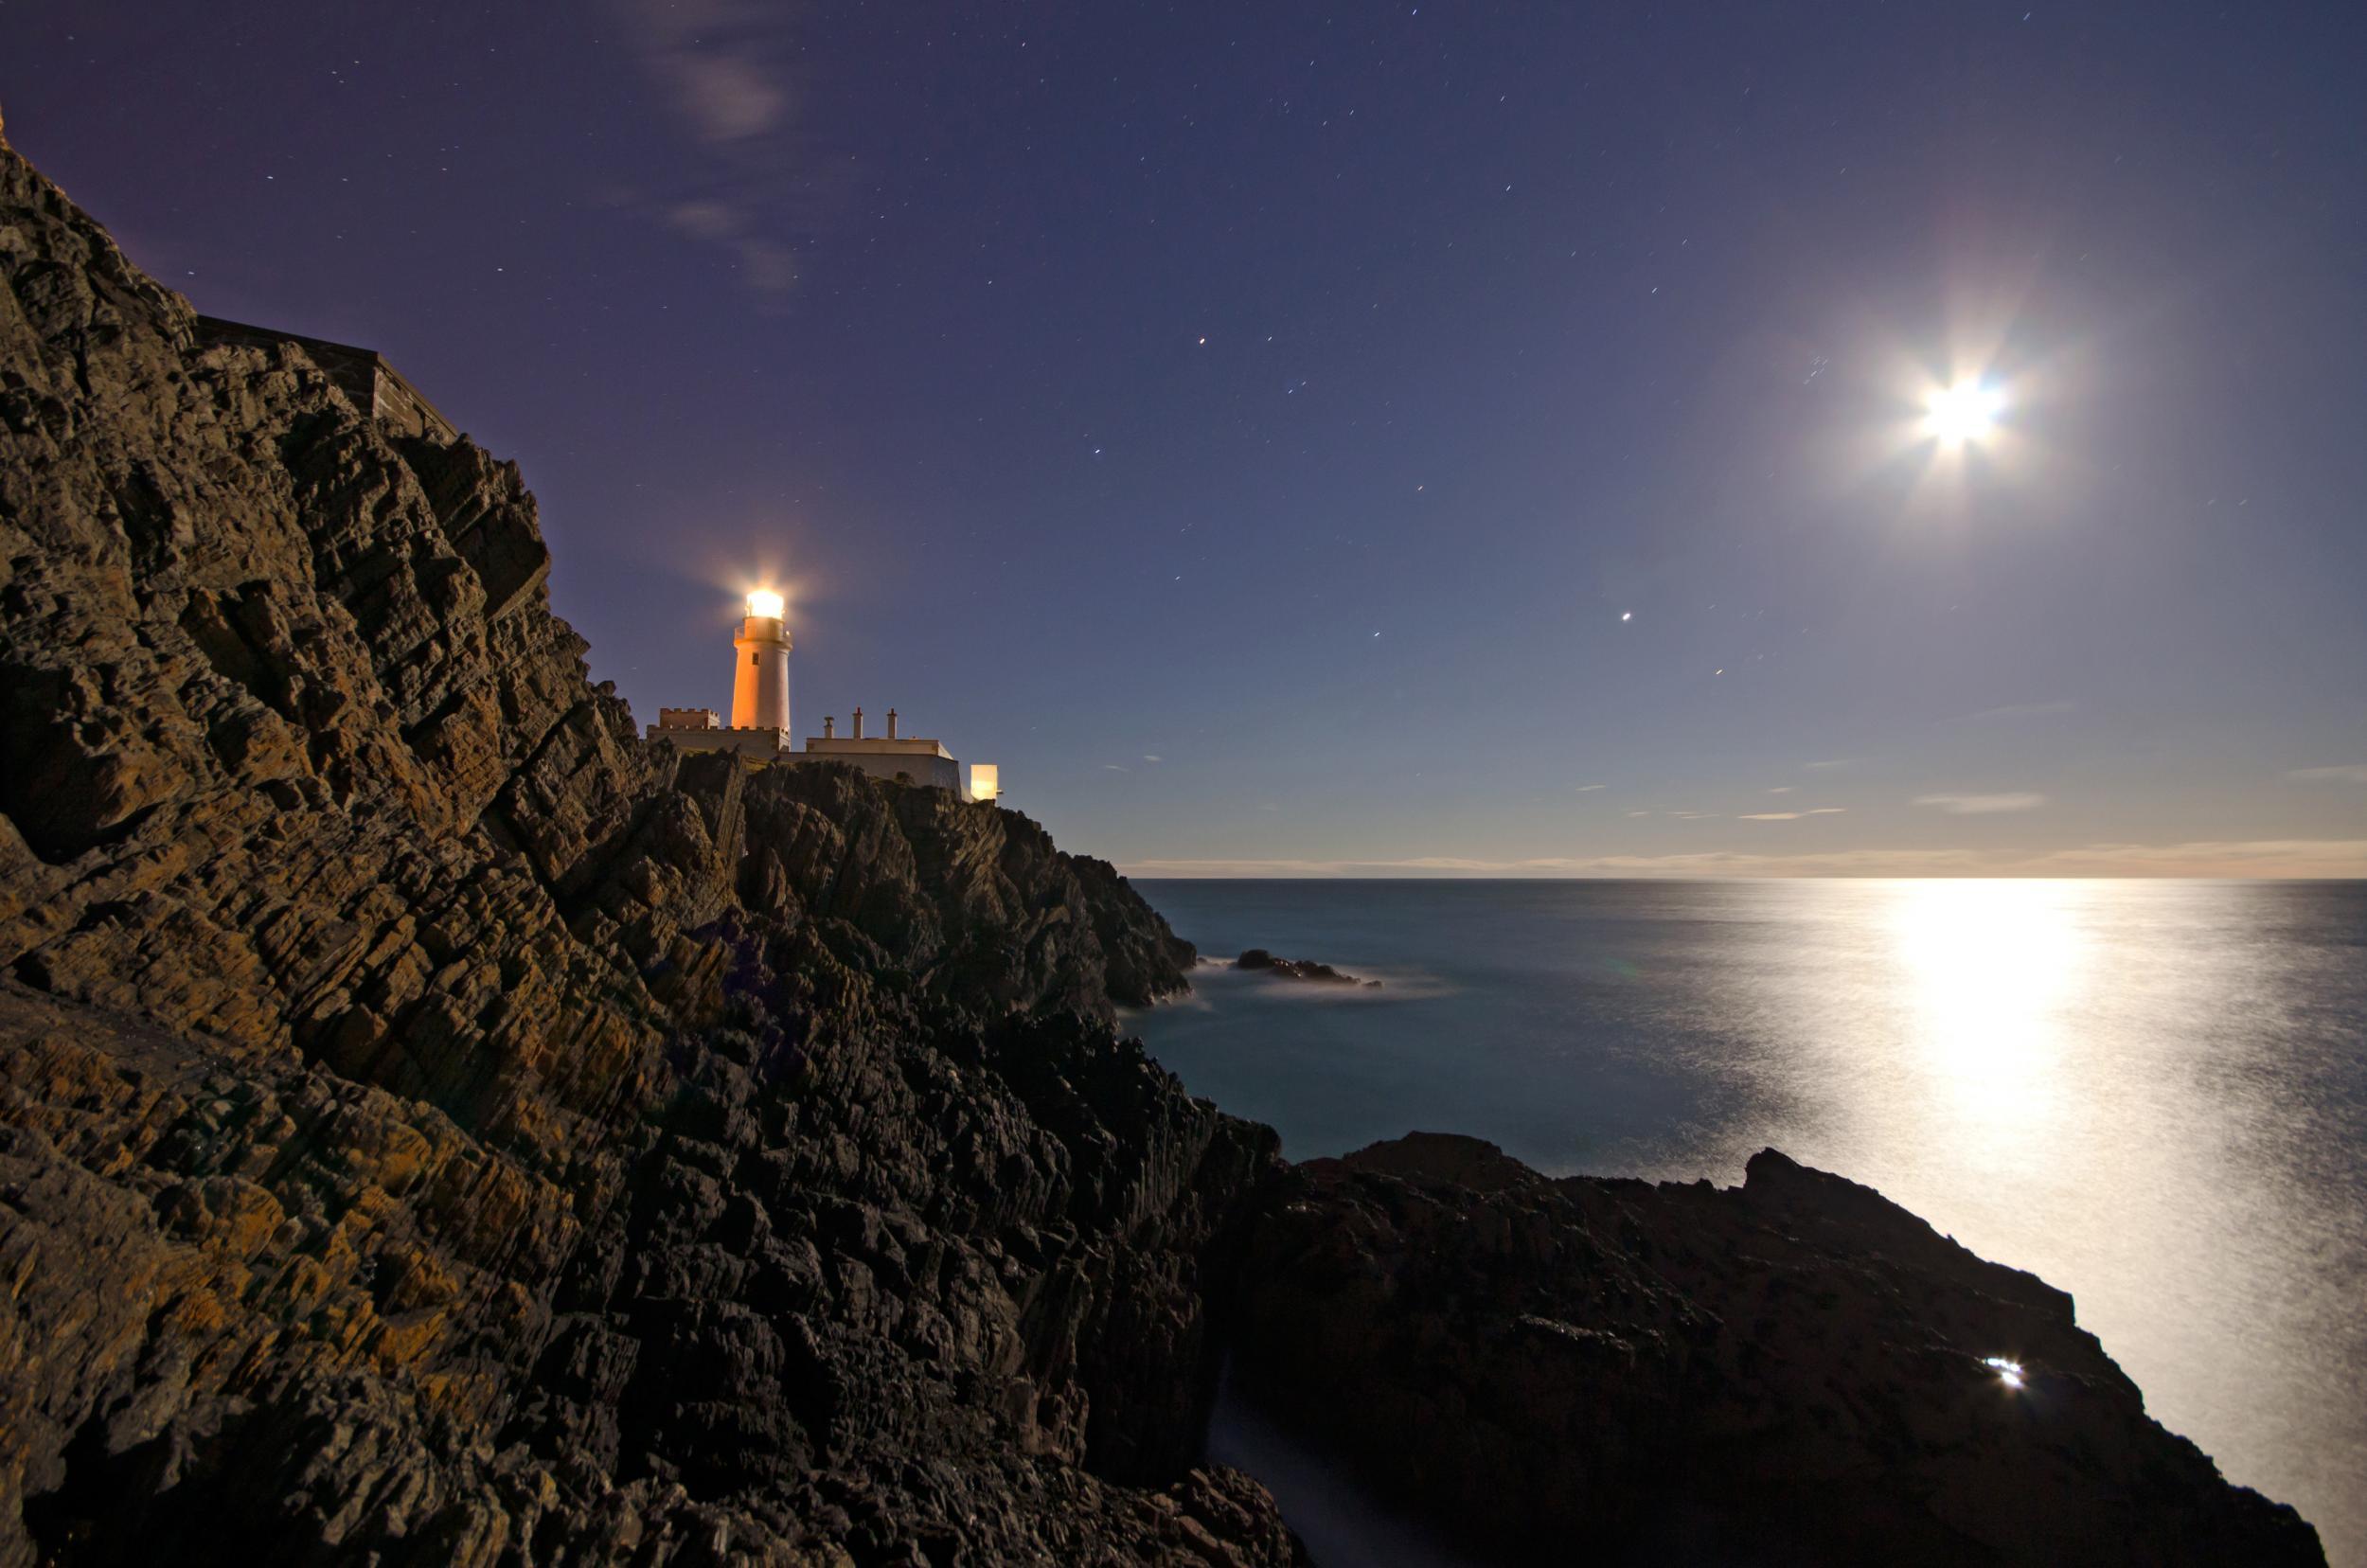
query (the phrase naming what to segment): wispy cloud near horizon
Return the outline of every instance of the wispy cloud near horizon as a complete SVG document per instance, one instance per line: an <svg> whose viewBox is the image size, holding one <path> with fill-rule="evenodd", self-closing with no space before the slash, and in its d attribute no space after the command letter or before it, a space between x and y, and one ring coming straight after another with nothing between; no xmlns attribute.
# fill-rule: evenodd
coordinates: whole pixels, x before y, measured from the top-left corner
<svg viewBox="0 0 2367 1568"><path fill-rule="evenodd" d="M2099 844L2038 853L1962 849L1864 849L1788 855L1708 850L1675 854L1506 859L1428 856L1394 860L1212 858L1135 860L1120 865L1126 875L1148 878L1342 878L1427 877L1700 879L1779 877L2122 877L2317 879L2367 877L2367 839L2326 840L2194 841L2165 845Z"/></svg>
<svg viewBox="0 0 2367 1568"><path fill-rule="evenodd" d="M2069 700L2047 701L2006 704L1960 716L1954 722L1978 722L2020 720L2068 715L2077 711L2077 704Z"/></svg>
<svg viewBox="0 0 2367 1568"><path fill-rule="evenodd" d="M1992 793L1934 793L1915 796L1912 804L1935 808L1953 815L1975 815L2029 811L2043 805L2046 797L2038 792L2008 792Z"/></svg>
<svg viewBox="0 0 2367 1568"><path fill-rule="evenodd" d="M2293 770L2285 775L2288 781L2306 784L2337 783L2367 785L2367 763L2314 767Z"/></svg>

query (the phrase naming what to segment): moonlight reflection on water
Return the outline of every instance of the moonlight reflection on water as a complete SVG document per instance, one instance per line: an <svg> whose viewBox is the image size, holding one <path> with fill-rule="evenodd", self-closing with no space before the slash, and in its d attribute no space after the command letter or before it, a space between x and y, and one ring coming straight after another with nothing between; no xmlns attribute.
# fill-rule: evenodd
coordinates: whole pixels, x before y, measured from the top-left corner
<svg viewBox="0 0 2367 1568"><path fill-rule="evenodd" d="M1485 1135L1540 1168L1737 1182L1751 1153L1767 1145L1877 1187L1981 1255L2027 1269L2074 1294L2079 1317L2145 1390L2151 1414L2203 1445L2232 1478L2295 1505L2321 1528L2333 1561L2367 1564L2367 1508L2353 1494L2367 1467L2367 1418L2355 1397L2367 1359L2367 905L2361 884L1969 880L1715 882L1148 882L1139 884L1183 934L1215 953L1260 945L1392 978L1390 987L1348 1006L1217 970L1192 1002L1135 1018L1152 1050L1197 1093L1279 1128L1291 1157L1338 1152L1419 1127Z"/></svg>

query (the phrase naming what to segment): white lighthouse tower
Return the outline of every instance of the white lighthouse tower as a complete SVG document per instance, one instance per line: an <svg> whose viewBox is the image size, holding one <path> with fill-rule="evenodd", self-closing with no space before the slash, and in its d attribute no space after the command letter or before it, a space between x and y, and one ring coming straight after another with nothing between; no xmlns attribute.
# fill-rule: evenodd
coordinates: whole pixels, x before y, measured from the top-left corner
<svg viewBox="0 0 2367 1568"><path fill-rule="evenodd" d="M786 732L791 728L789 658L793 647L784 620L784 601L778 593L758 590L746 596L746 615L735 642L737 659L731 722L733 728L766 729Z"/></svg>

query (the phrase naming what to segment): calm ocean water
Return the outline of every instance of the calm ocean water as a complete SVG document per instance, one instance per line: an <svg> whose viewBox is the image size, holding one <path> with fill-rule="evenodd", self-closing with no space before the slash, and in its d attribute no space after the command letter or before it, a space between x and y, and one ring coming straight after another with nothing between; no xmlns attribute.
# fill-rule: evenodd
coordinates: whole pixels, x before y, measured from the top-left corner
<svg viewBox="0 0 2367 1568"><path fill-rule="evenodd" d="M1337 1152L1416 1128L1477 1133L1541 1169L1737 1182L1749 1155L1766 1145L1873 1185L1984 1256L2034 1271L2075 1296L2079 1317L2143 1388L2154 1417L2198 1441L2232 1478L2294 1504L2320 1527L2334 1563L2367 1568L2367 883L1976 881L1665 882L1146 881L1137 887L1209 956L1257 945L1384 980L1379 992L1295 986L1203 966L1193 997L1129 1020L1193 1092L1278 1129L1292 1158Z"/></svg>

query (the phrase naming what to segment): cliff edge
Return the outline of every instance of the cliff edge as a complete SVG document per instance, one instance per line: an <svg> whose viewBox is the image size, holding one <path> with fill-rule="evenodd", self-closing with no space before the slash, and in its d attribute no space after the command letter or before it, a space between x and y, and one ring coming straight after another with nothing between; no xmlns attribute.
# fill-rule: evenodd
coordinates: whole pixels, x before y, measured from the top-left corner
<svg viewBox="0 0 2367 1568"><path fill-rule="evenodd" d="M202 345L191 314L20 157L0 154L0 1562L226 1561L942 1561L948 1540L990 1559L1287 1562L1294 1549L1260 1488L1235 1473L1193 1470L1213 1363L1204 1302L1273 1151L1272 1135L1197 1103L1106 1025L1110 1007L1180 989L1192 954L1105 864L1063 855L1023 816L828 769L770 770L645 745L546 597L547 554L518 472L470 444L389 438L296 348Z"/></svg>

